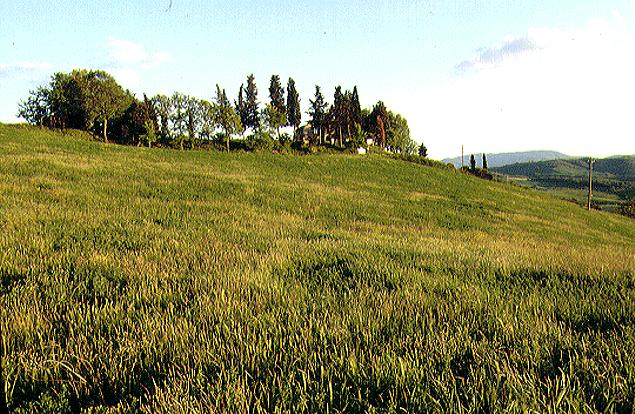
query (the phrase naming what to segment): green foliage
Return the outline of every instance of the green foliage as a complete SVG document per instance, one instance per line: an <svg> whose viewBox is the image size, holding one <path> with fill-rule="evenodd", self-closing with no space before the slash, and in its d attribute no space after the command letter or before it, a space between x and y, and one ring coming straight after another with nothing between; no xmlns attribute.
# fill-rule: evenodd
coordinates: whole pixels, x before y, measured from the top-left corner
<svg viewBox="0 0 635 414"><path fill-rule="evenodd" d="M239 115L229 101L226 95L226 92L216 85L216 97L213 106L214 117L217 123L223 130L225 135L227 152L230 152L230 144L231 136L243 130Z"/></svg>
<svg viewBox="0 0 635 414"><path fill-rule="evenodd" d="M253 133L246 137L245 142L246 148L251 151L262 151L271 152L274 147L275 141L271 134L265 131L260 130Z"/></svg>
<svg viewBox="0 0 635 414"><path fill-rule="evenodd" d="M353 133L350 137L347 145L351 148L355 148L366 147L366 142L365 142L367 135L363 130L361 124L355 124L355 128Z"/></svg>
<svg viewBox="0 0 635 414"><path fill-rule="evenodd" d="M311 116L310 122L312 127L316 130L321 142L324 135L324 131L328 125L327 118L327 111L328 105L325 101L324 97L319 86L317 84L315 87L315 93L314 100L310 100L310 107L307 113Z"/></svg>
<svg viewBox="0 0 635 414"><path fill-rule="evenodd" d="M260 113L258 107L258 101L257 97L258 91L255 82L254 74L250 74L247 79L247 83L245 103L245 121L244 125L254 130L258 129L260 125Z"/></svg>
<svg viewBox="0 0 635 414"><path fill-rule="evenodd" d="M186 152L104 145L73 131L66 135L38 128L0 125L0 327L5 343L3 364L10 412L540 412L632 412L634 402L635 342L635 226L630 218L585 210L542 193L413 163L432 162L414 155L411 163L375 155L364 157L325 154L297 157L244 153Z"/></svg>
<svg viewBox="0 0 635 414"><path fill-rule="evenodd" d="M286 125L287 121L287 111L285 103L284 93L284 89L282 87L279 75L272 75L270 82L269 91L270 101L270 105L276 108L277 112L285 116L285 122L281 125Z"/></svg>
<svg viewBox="0 0 635 414"><path fill-rule="evenodd" d="M301 117L300 98L298 93L296 89L295 82L291 77L288 81L287 92L287 123L289 126L293 126L294 130L300 125L301 121Z"/></svg>
<svg viewBox="0 0 635 414"><path fill-rule="evenodd" d="M632 197L630 200L623 203L622 204L620 208L620 213L628 217L633 218L635 219L635 197Z"/></svg>
<svg viewBox="0 0 635 414"><path fill-rule="evenodd" d="M272 130L276 131L279 139L280 139L280 128L286 124L287 120L286 115L271 104L267 104L264 110L262 116L265 121L267 126Z"/></svg>
<svg viewBox="0 0 635 414"><path fill-rule="evenodd" d="M416 144L410 136L410 131L408 125L407 120L399 114L396 114L391 111L388 111L388 129L386 132L387 138L386 145L389 150L393 152L409 154L415 154L417 150Z"/></svg>
<svg viewBox="0 0 635 414"><path fill-rule="evenodd" d="M482 168L483 170L487 170L488 168L486 155L484 152L482 155Z"/></svg>
<svg viewBox="0 0 635 414"><path fill-rule="evenodd" d="M374 107L369 117L368 124L369 131L375 136L375 140L383 149L386 145L387 131L390 127L390 121L388 111L385 105L381 100Z"/></svg>
<svg viewBox="0 0 635 414"><path fill-rule="evenodd" d="M419 147L418 148L418 155L423 158L427 158L428 155L427 148L424 143L421 143Z"/></svg>
<svg viewBox="0 0 635 414"><path fill-rule="evenodd" d="M47 87L40 86L30 92L29 96L26 101L21 101L19 104L19 111L17 115L33 125L39 126L50 125L51 121L50 95L51 91Z"/></svg>
<svg viewBox="0 0 635 414"><path fill-rule="evenodd" d="M87 131L100 131L104 140L108 142L108 132L107 127L109 121L123 114L134 100L131 94L123 89L110 74L100 70L75 69L69 74L59 72L54 74L48 87L40 86L35 91L31 91L28 99L20 103L18 115L34 125L46 125L51 127L83 129Z"/></svg>
<svg viewBox="0 0 635 414"><path fill-rule="evenodd" d="M475 158L473 154L471 154L470 159L470 165L469 169L471 172L475 172L477 167L476 166L476 162Z"/></svg>

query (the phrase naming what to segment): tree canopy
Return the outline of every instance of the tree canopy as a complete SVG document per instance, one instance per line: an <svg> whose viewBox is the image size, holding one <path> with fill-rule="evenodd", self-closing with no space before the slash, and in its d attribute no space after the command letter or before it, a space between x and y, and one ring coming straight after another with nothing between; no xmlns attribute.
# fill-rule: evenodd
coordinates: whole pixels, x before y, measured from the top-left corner
<svg viewBox="0 0 635 414"><path fill-rule="evenodd" d="M300 128L302 117L300 94L293 78L289 77L285 92L278 75L271 75L269 90L269 101L263 109L259 109L258 92L254 75L248 75L246 82L240 85L236 99L231 103L224 89L217 85L214 98L211 102L175 91L172 95L158 94L150 98L144 95L141 101L120 86L110 74L100 70L77 69L69 73L58 72L53 74L49 83L32 90L26 100L20 102L18 115L31 124L53 128L74 128L89 131L102 137L104 141L114 140L124 144L141 144L177 147L183 149L203 146L212 147L221 143L229 151L233 134L244 134L248 128L252 137L255 133L259 138L273 140L272 130L280 143L287 140L288 134L281 134L281 128L288 126L293 127L295 140L310 146L328 145L341 150L374 143L381 148L392 152L413 154L417 152L417 146L411 138L407 121L404 117L389 110L381 100L371 108L361 108L357 86L346 90L339 86L335 87L332 106L327 102L320 87L316 85L313 99L309 100L307 128Z"/></svg>

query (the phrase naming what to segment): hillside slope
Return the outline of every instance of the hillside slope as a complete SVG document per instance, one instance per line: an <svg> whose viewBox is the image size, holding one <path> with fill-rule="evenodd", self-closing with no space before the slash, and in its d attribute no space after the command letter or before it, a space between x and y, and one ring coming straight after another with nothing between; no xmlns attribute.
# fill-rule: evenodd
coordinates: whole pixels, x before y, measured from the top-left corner
<svg viewBox="0 0 635 414"><path fill-rule="evenodd" d="M554 151L526 151L524 152L500 153L486 154L488 163L488 167L499 167L511 164L518 163L542 161L549 160L570 158L570 156ZM462 160L460 156L452 158L444 159L443 162L448 163L452 163L456 168L460 168ZM478 166L482 166L482 153L474 153ZM464 159L465 165L469 165L470 154L466 154Z"/></svg>
<svg viewBox="0 0 635 414"><path fill-rule="evenodd" d="M26 127L0 125L0 321L6 353L3 368L10 408L15 412L75 412L94 408L106 412L285 412L365 411L398 412L498 411L514 407L540 411L632 411L635 398L635 228L632 220L600 212L589 212L539 192L377 156L283 156L268 154L228 154L135 148L91 142L80 134L71 136Z"/></svg>

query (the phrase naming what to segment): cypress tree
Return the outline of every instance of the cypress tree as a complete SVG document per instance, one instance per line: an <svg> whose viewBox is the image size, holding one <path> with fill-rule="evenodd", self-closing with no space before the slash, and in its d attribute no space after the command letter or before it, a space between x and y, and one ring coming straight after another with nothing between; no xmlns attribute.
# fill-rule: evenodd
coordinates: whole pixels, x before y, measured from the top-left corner
<svg viewBox="0 0 635 414"><path fill-rule="evenodd" d="M247 87L245 93L245 98L244 107L245 115L244 126L250 128L255 129L259 128L260 124L260 115L259 113L257 96L258 92L256 87L254 75L250 74L247 79Z"/></svg>
<svg viewBox="0 0 635 414"><path fill-rule="evenodd" d="M310 101L310 108L307 113L311 116L311 124L314 129L318 132L320 138L320 142L322 142L323 136L323 131L326 124L327 113L326 110L328 105L325 101L320 87L317 84L315 87L315 99Z"/></svg>
<svg viewBox="0 0 635 414"><path fill-rule="evenodd" d="M476 163L475 158L473 154L471 154L470 159L470 171L474 172L475 170L476 172Z"/></svg>
<svg viewBox="0 0 635 414"><path fill-rule="evenodd" d="M289 126L293 126L295 132L296 128L300 125L301 121L300 98L298 93L296 89L295 82L292 78L289 78L287 88L287 117Z"/></svg>
<svg viewBox="0 0 635 414"><path fill-rule="evenodd" d="M243 84L241 84L238 95L238 99L235 103L236 112L239 114L241 121L243 127L241 132L243 133L245 132L248 119L248 115L246 103L244 99L244 88Z"/></svg>
<svg viewBox="0 0 635 414"><path fill-rule="evenodd" d="M354 86L352 94L351 111L352 109L352 123L362 126L362 114L361 107L358 94L357 86Z"/></svg>
<svg viewBox="0 0 635 414"><path fill-rule="evenodd" d="M483 170L487 170L488 169L487 158L486 160L486 155L484 152L482 155L482 166Z"/></svg>
<svg viewBox="0 0 635 414"><path fill-rule="evenodd" d="M272 75L270 83L269 92L272 106L273 106L280 112L286 115L286 108L285 104L284 91L281 84L279 75Z"/></svg>
<svg viewBox="0 0 635 414"><path fill-rule="evenodd" d="M342 145L342 130L345 125L345 109L344 96L341 90L341 86L337 86L335 90L334 97L334 101L333 105L331 109L331 117L334 127L337 131L339 140L340 148Z"/></svg>

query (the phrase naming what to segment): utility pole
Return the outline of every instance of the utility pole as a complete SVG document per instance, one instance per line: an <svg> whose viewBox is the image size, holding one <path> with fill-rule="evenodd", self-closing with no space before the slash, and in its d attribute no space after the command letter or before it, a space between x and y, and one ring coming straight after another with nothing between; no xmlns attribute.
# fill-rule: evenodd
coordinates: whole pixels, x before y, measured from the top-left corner
<svg viewBox="0 0 635 414"><path fill-rule="evenodd" d="M591 208L592 194L592 180L593 166L594 160L590 157L588 161L589 167L589 174L588 193L588 197L587 208L590 212Z"/></svg>

